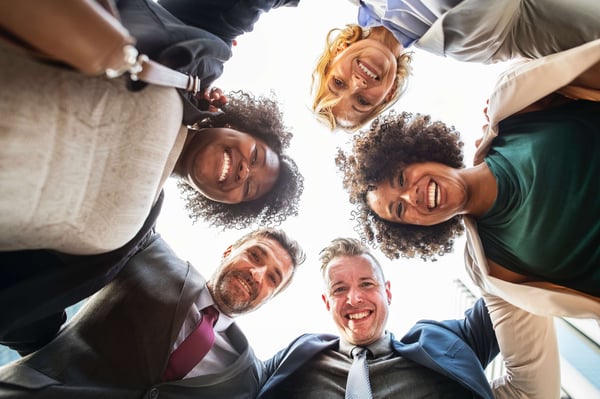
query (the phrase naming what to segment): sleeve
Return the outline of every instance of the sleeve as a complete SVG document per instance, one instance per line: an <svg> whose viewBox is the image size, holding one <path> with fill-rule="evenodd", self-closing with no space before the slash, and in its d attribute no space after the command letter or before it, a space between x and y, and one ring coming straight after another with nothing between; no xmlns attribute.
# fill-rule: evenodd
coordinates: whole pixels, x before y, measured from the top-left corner
<svg viewBox="0 0 600 399"><path fill-rule="evenodd" d="M246 32L252 31L255 24L258 20L262 13L266 13L272 9L287 6L296 7L300 0L202 0L198 1L184 0L159 0L159 4L176 17L188 25L203 29L216 35L230 45L235 38Z"/></svg>
<svg viewBox="0 0 600 399"><path fill-rule="evenodd" d="M297 353L295 350L301 348L306 341L310 339L311 335L309 334L303 334L292 341L287 347L283 349L278 351L273 357L265 361L264 360L265 369L265 373L267 378L271 377L286 358L289 358L290 354Z"/></svg>
<svg viewBox="0 0 600 399"><path fill-rule="evenodd" d="M498 344L491 320L487 309L483 299L479 299L473 306L465 312L465 318L440 321L428 320L422 320L416 323L414 327L401 339L406 344L418 342L424 347L437 346L443 346L452 347L457 339L461 341L470 348L483 369L496 357L499 352Z"/></svg>
<svg viewBox="0 0 600 399"><path fill-rule="evenodd" d="M558 348L554 326L554 321L552 317L534 315L510 304L499 297L488 294L483 294L485 299L497 338L507 373L491 382L495 398L504 398L551 399L560 397L560 373Z"/></svg>

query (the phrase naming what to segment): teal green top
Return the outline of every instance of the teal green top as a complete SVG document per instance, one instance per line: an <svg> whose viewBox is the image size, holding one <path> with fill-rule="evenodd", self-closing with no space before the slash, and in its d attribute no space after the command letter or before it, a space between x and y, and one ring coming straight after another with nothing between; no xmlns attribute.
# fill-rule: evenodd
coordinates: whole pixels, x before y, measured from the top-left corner
<svg viewBox="0 0 600 399"><path fill-rule="evenodd" d="M478 228L485 252L487 257L510 270L529 275L600 297L600 103L577 101L553 109L512 116L499 124L499 137L494 140L485 160L497 181L498 195L491 209L478 220Z"/></svg>

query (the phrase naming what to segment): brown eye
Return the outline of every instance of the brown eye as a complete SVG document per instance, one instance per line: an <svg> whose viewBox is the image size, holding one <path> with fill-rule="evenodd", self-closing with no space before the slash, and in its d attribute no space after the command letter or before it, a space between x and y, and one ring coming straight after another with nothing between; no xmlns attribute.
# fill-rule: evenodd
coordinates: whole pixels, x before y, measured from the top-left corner
<svg viewBox="0 0 600 399"><path fill-rule="evenodd" d="M357 100L360 105L367 106L371 105L371 103L363 97L362 96L358 96Z"/></svg>
<svg viewBox="0 0 600 399"><path fill-rule="evenodd" d="M402 211L403 207L401 202L399 202L396 209L396 215L400 220L402 213Z"/></svg>
<svg viewBox="0 0 600 399"><path fill-rule="evenodd" d="M403 186L404 184L404 180L403 171L400 171L398 178L398 182L400 186Z"/></svg>

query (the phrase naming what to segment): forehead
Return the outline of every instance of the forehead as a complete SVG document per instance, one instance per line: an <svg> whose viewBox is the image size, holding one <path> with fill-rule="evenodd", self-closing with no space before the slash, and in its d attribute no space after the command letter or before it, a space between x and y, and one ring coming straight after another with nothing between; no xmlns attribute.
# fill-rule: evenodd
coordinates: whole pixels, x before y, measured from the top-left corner
<svg viewBox="0 0 600 399"><path fill-rule="evenodd" d="M355 279L372 278L379 280L379 275L377 266L371 257L365 254L361 255L347 256L340 256L333 258L327 267L326 275L329 283L333 283L343 281L350 281Z"/></svg>

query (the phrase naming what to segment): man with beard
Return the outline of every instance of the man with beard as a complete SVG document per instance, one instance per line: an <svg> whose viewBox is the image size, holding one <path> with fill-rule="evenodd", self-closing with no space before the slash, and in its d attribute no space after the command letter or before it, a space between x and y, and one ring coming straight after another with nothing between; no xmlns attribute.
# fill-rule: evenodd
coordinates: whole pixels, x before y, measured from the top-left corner
<svg viewBox="0 0 600 399"><path fill-rule="evenodd" d="M113 281L92 297L56 338L40 350L0 369L0 397L55 398L159 398L199 397L206 398L254 398L264 374L263 364L257 359L233 317L254 310L283 290L290 283L296 267L304 261L305 255L298 243L278 229L263 228L249 233L227 248L219 266L210 280L206 281L189 262L181 260L158 234L154 234L145 247L133 257ZM214 343L203 357L200 353L202 344L194 340L199 333L203 319L216 317L214 324Z"/></svg>

